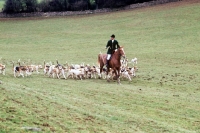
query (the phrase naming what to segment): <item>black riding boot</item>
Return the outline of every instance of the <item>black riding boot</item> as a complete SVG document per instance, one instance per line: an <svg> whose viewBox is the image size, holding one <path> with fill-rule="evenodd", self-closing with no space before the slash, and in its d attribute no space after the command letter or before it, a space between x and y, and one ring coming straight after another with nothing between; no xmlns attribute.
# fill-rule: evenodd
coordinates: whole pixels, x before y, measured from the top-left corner
<svg viewBox="0 0 200 133"><path fill-rule="evenodd" d="M109 60L107 60L106 65L107 68L109 64Z"/></svg>

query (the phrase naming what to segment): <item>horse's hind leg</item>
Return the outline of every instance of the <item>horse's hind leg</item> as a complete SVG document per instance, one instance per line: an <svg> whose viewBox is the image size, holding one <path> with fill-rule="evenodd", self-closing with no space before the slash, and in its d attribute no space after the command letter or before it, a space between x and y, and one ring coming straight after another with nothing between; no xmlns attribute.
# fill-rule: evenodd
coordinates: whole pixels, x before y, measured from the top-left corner
<svg viewBox="0 0 200 133"><path fill-rule="evenodd" d="M100 65L100 72L99 79L102 78L102 71L103 67L104 66Z"/></svg>
<svg viewBox="0 0 200 133"><path fill-rule="evenodd" d="M110 78L108 72L109 74L109 67L107 67L106 78L108 83L109 81L110 83Z"/></svg>
<svg viewBox="0 0 200 133"><path fill-rule="evenodd" d="M110 76L109 78L108 71L106 75L107 82L110 82Z"/></svg>
<svg viewBox="0 0 200 133"><path fill-rule="evenodd" d="M118 76L117 82L120 86L121 85L120 80L120 78Z"/></svg>

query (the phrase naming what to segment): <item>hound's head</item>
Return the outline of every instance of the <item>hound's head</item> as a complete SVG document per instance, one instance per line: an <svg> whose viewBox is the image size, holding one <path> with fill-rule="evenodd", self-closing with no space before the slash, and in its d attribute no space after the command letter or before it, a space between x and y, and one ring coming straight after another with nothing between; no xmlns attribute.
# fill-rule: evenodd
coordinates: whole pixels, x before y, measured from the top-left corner
<svg viewBox="0 0 200 133"><path fill-rule="evenodd" d="M138 71L138 67L136 66L134 66L134 70L137 71Z"/></svg>
<svg viewBox="0 0 200 133"><path fill-rule="evenodd" d="M6 66L1 64L0 65L0 69L3 70L4 70Z"/></svg>
<svg viewBox="0 0 200 133"><path fill-rule="evenodd" d="M60 70L64 68L60 65L58 65L58 69Z"/></svg>
<svg viewBox="0 0 200 133"><path fill-rule="evenodd" d="M42 69L44 67L42 65L38 65L38 68Z"/></svg>

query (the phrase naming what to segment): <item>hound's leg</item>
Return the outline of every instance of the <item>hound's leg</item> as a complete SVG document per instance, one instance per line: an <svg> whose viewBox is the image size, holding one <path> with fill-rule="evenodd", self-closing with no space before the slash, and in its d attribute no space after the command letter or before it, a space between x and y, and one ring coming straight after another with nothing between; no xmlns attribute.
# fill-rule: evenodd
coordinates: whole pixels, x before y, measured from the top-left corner
<svg viewBox="0 0 200 133"><path fill-rule="evenodd" d="M65 70L62 70L62 74L65 79L66 79L66 77L64 71Z"/></svg>
<svg viewBox="0 0 200 133"><path fill-rule="evenodd" d="M39 75L40 71L39 73L38 68L36 68L37 75L38 73Z"/></svg>
<svg viewBox="0 0 200 133"><path fill-rule="evenodd" d="M128 73L127 71L126 73L125 73L127 77L129 80L129 81L133 81L132 80L129 74Z"/></svg>
<svg viewBox="0 0 200 133"><path fill-rule="evenodd" d="M36 67L36 71L38 75L40 72L38 71L39 69L40 68Z"/></svg>
<svg viewBox="0 0 200 133"><path fill-rule="evenodd" d="M60 79L59 75L60 74L56 73L58 79Z"/></svg>
<svg viewBox="0 0 200 133"><path fill-rule="evenodd" d="M82 81L82 75L80 74L79 76Z"/></svg>
<svg viewBox="0 0 200 133"><path fill-rule="evenodd" d="M3 75L5 75L5 68L3 71Z"/></svg>
<svg viewBox="0 0 200 133"><path fill-rule="evenodd" d="M16 77L16 73L14 69L13 75L14 73L14 77Z"/></svg>
<svg viewBox="0 0 200 133"><path fill-rule="evenodd" d="M95 80L96 78L96 73L94 72L93 72Z"/></svg>
<svg viewBox="0 0 200 133"><path fill-rule="evenodd" d="M21 71L19 77L21 75L24 79L24 75Z"/></svg>

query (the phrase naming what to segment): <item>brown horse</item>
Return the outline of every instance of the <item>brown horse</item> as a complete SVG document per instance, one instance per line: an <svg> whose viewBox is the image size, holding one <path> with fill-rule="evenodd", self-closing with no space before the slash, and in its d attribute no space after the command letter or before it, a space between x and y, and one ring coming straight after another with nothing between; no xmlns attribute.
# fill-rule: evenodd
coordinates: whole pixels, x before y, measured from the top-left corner
<svg viewBox="0 0 200 133"><path fill-rule="evenodd" d="M112 55L112 56L108 64L107 69L107 79L109 82L108 75L108 74L111 67L114 71L115 75L117 79L117 81L120 85L120 78L119 80L120 74L120 69L121 65L120 58L122 55L125 59L125 54L124 49L125 48L121 47L119 48L115 51L114 52ZM98 62L100 65L100 73L102 73L102 72L103 67L106 63L107 54L99 54L98 57Z"/></svg>

